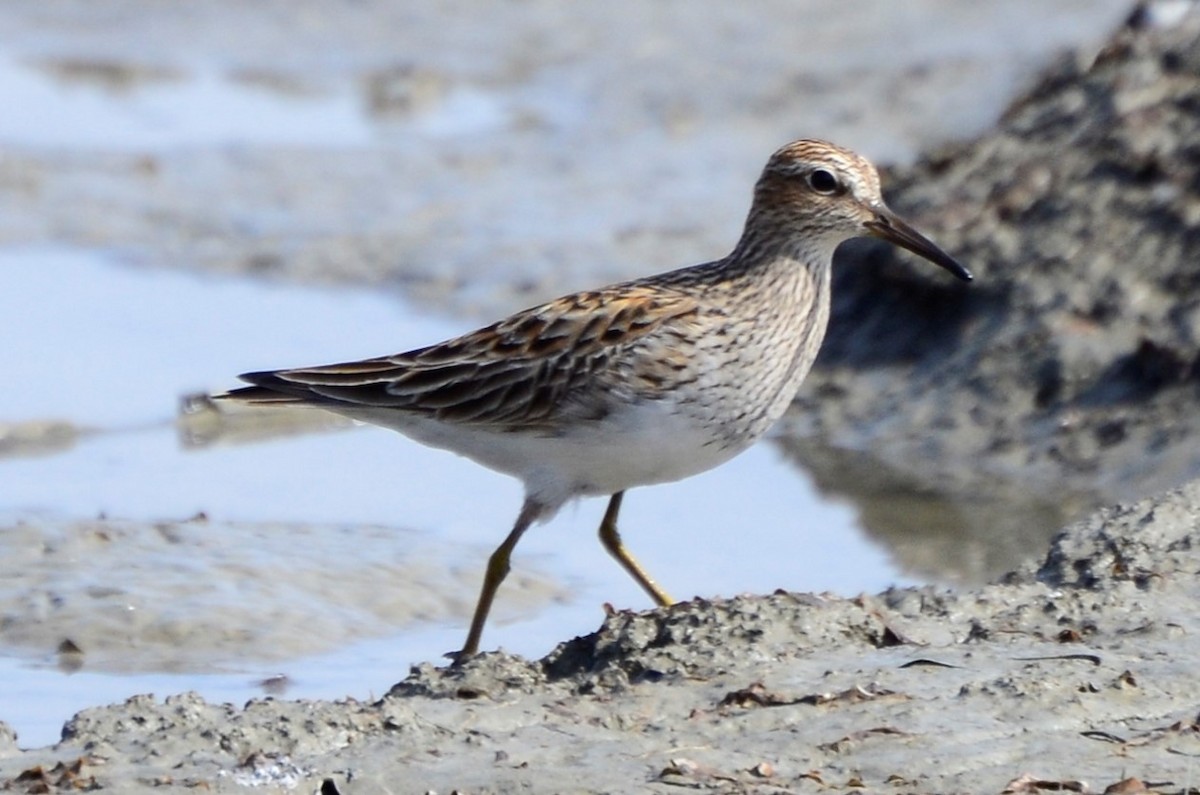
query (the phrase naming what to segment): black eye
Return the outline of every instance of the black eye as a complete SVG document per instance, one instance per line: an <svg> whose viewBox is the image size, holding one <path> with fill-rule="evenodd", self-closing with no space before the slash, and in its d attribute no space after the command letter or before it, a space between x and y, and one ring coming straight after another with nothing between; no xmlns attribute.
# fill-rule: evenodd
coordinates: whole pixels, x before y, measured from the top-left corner
<svg viewBox="0 0 1200 795"><path fill-rule="evenodd" d="M832 194L838 191L840 187L838 180L830 171L818 168L810 172L807 177L807 181L809 185L815 192L826 195Z"/></svg>

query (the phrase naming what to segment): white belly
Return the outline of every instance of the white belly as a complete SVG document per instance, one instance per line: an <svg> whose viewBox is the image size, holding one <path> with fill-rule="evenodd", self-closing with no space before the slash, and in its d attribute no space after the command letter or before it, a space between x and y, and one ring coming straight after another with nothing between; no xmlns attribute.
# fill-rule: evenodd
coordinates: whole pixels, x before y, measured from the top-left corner
<svg viewBox="0 0 1200 795"><path fill-rule="evenodd" d="M546 519L564 503L575 497L608 495L638 486L679 480L718 466L744 450L752 440L731 447L692 419L673 413L667 403L643 403L613 412L599 422L582 422L557 435L494 432L475 426L443 423L393 411L370 409L354 412L355 418L394 429L422 443L457 453L495 470L523 480L528 496L547 507Z"/></svg>

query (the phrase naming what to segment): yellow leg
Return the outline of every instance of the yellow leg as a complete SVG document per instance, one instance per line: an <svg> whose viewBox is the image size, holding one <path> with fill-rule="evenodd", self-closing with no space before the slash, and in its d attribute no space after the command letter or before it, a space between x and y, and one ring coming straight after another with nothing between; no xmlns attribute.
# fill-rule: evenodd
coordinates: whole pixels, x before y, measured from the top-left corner
<svg viewBox="0 0 1200 795"><path fill-rule="evenodd" d="M599 538L604 547L623 567L659 606L667 606L676 603L648 574L623 545L617 526L617 519L624 492L618 492L612 496L599 529Z"/></svg>
<svg viewBox="0 0 1200 795"><path fill-rule="evenodd" d="M543 508L538 504L526 501L510 533L489 558L480 594L465 644L456 657L456 662L463 662L478 653L481 636L497 590L509 572L511 555L522 535L537 517Z"/></svg>

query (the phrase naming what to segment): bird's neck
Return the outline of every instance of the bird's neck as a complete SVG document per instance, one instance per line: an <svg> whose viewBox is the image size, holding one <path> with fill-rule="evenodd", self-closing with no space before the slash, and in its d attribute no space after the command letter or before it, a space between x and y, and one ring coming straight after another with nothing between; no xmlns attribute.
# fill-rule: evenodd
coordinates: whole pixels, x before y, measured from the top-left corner
<svg viewBox="0 0 1200 795"><path fill-rule="evenodd" d="M817 226L798 229L786 220L777 220L764 213L757 213L752 210L739 242L726 260L744 269L769 268L784 260L802 263L810 267L828 267L831 262L833 252L840 240L821 233L827 231Z"/></svg>
<svg viewBox="0 0 1200 795"><path fill-rule="evenodd" d="M780 234L778 225L766 230L749 223L734 250L720 264L724 279L735 282L745 280L756 286L758 290L769 292L780 290L788 292L798 289L806 292L828 288L834 245L829 245L819 236L803 236Z"/></svg>
<svg viewBox="0 0 1200 795"><path fill-rule="evenodd" d="M776 387L764 405L764 416L772 423L786 408L813 364L827 327L830 312L832 247L824 245L819 237L790 241L778 234L757 236L748 230L731 255L718 263L714 273L714 292L733 297L741 309L736 312L738 328L735 333L742 355L752 360L777 362L782 369Z"/></svg>

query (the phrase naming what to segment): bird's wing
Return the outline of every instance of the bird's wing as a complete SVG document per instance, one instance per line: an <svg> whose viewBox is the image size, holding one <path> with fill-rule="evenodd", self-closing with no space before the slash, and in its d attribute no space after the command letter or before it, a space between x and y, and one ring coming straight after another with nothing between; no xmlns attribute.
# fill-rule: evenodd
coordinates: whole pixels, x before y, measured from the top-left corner
<svg viewBox="0 0 1200 795"><path fill-rule="evenodd" d="M352 407L391 408L423 414L445 422L499 426L552 425L566 413L604 412L602 393L620 388L617 371L647 372L622 360L622 353L666 325L687 320L699 310L696 299L663 287L627 285L571 295L521 312L480 330L431 346L395 355L325 366L249 373L239 376L254 386L228 392L228 397L253 402L305 402L332 409Z"/></svg>

